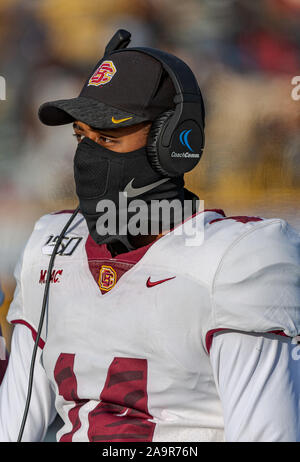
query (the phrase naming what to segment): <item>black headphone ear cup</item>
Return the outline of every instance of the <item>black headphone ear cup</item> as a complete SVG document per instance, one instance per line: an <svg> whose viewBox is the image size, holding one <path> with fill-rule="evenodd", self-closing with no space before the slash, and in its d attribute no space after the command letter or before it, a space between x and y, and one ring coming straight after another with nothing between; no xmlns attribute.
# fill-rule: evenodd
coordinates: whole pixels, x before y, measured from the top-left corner
<svg viewBox="0 0 300 462"><path fill-rule="evenodd" d="M146 149L148 158L151 165L154 170L158 173L165 177L170 177L169 173L161 167L160 158L158 147L159 143L158 142L163 129L169 119L173 116L174 112L173 110L168 110L155 119L152 124L148 137Z"/></svg>

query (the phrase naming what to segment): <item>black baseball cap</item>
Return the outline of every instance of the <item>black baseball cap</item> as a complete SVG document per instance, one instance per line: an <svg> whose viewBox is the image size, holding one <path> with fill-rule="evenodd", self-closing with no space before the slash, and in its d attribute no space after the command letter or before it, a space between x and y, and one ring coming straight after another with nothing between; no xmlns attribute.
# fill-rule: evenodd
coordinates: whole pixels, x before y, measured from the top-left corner
<svg viewBox="0 0 300 462"><path fill-rule="evenodd" d="M79 96L71 99L53 101L42 104L39 110L39 118L44 124L52 126L67 124L79 120L94 128L105 129L134 125L146 121L152 121L164 111L174 108L175 89L170 77L163 68L160 62L154 58L141 52L126 50L119 52L115 52L101 59L94 68L84 85Z"/></svg>

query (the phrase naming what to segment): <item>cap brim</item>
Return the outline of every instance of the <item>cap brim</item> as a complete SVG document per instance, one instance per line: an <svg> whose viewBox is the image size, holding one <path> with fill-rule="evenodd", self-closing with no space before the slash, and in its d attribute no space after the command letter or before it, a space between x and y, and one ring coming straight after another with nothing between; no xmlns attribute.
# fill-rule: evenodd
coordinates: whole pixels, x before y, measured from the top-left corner
<svg viewBox="0 0 300 462"><path fill-rule="evenodd" d="M138 116L112 107L93 99L80 96L72 99L54 101L45 103L40 107L38 115L42 123L51 126L63 125L74 122L76 120L81 121L94 128L105 129L112 129L117 127L134 125L149 120L149 118Z"/></svg>

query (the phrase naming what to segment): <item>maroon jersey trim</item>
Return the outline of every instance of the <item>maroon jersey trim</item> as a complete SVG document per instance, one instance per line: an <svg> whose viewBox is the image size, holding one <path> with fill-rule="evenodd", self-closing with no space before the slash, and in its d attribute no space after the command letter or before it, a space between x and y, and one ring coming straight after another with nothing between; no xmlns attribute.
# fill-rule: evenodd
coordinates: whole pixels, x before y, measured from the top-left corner
<svg viewBox="0 0 300 462"><path fill-rule="evenodd" d="M0 362L0 386L1 384L3 379L8 365L8 352L6 348L5 349L5 359L1 359ZM2 337L2 330L0 325L0 334Z"/></svg>
<svg viewBox="0 0 300 462"><path fill-rule="evenodd" d="M119 254L113 257L108 250L106 244L99 245L95 243L90 235L89 235L86 241L86 250L87 256L89 261L94 260L106 260L104 261L110 260L111 264L115 261L134 264L138 262L152 245L153 245L155 241L147 245L134 250L130 251L126 253Z"/></svg>
<svg viewBox="0 0 300 462"><path fill-rule="evenodd" d="M199 211L197 212L192 215L186 219L181 223L175 226L174 228L170 229L166 235L173 231L174 230L188 221L201 214L207 212L214 212L223 216L223 218L215 219L218 220L223 220L226 216L223 210L221 209L205 209L201 211ZM216 220L211 220L214 221Z"/></svg>
<svg viewBox="0 0 300 462"><path fill-rule="evenodd" d="M31 331L34 343L37 337L37 333L35 329L27 322L23 320L19 319L11 321L12 324L22 324L29 328ZM41 338L40 337L38 344L38 346L42 349L44 348L45 344L44 340Z"/></svg>
<svg viewBox="0 0 300 462"><path fill-rule="evenodd" d="M223 328L217 328L219 329L214 329L207 332L206 337L205 344L206 342L206 348L208 352L209 355L210 351L213 339L213 335L217 332L222 331L232 330L233 329ZM283 331L277 330L273 330L275 331L260 332L262 334L268 333L272 333L278 335L286 337L288 337ZM254 333L252 332L246 332L245 330L245 333ZM259 332L255 332L258 333L260 333Z"/></svg>
<svg viewBox="0 0 300 462"><path fill-rule="evenodd" d="M97 259L102 259L114 261L128 262L129 263L136 264L143 256L147 251L156 241L156 240L147 245L131 251L112 257L105 244L99 245L94 242L90 235L89 235L86 242L86 252L89 260ZM208 212L214 212L226 217L224 211L220 209L206 209L202 211L197 212L169 231L165 235L169 234L171 232L178 226L180 226L197 215L201 213Z"/></svg>
<svg viewBox="0 0 300 462"><path fill-rule="evenodd" d="M114 288L114 287L124 273L131 269L146 253L151 246L157 242L156 240L147 245L125 253L119 254L114 257L112 257L105 244L100 245L96 244L90 235L88 235L85 246L86 253L88 261L89 269L102 294L104 295ZM108 290L100 287L99 278L101 267L106 265L110 266L112 270L116 273L116 281L112 284L112 288ZM226 216L223 210L219 209L206 209L203 211L197 212L169 231L165 235L169 234L174 229L201 213L208 212L214 212L224 217Z"/></svg>
<svg viewBox="0 0 300 462"><path fill-rule="evenodd" d="M229 329L222 328L218 328L220 329L214 329L207 332L205 340L206 346L206 347L208 354L210 354L210 350L212 343L213 339L213 335L217 332L221 331L225 331Z"/></svg>
<svg viewBox="0 0 300 462"><path fill-rule="evenodd" d="M8 356L5 360L1 360L0 365L0 386L1 384L3 379L8 365Z"/></svg>
<svg viewBox="0 0 300 462"><path fill-rule="evenodd" d="M245 223L253 221L263 221L263 218L252 216L253 217L245 216L232 216L230 217L220 218L212 220L210 223L210 224L225 220L234 220L238 222Z"/></svg>
<svg viewBox="0 0 300 462"><path fill-rule="evenodd" d="M89 235L86 241L85 248L88 261L89 269L102 294L105 294L112 290L115 285L123 275L126 272L132 268L145 254L155 241L147 245L126 253L116 255L115 257L112 257L105 244L99 245L94 242L90 235ZM115 281L112 288L107 291L100 287L99 279L101 267L108 266L115 272Z"/></svg>

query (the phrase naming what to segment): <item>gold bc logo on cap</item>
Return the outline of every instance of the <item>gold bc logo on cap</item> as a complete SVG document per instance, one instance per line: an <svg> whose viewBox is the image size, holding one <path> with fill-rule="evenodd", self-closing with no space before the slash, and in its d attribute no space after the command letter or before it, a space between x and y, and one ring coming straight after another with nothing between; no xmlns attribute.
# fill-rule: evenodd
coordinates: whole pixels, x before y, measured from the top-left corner
<svg viewBox="0 0 300 462"><path fill-rule="evenodd" d="M102 62L102 63L97 69L89 80L88 86L92 85L97 86L104 85L108 83L112 78L117 71L115 66L112 61L106 61Z"/></svg>

